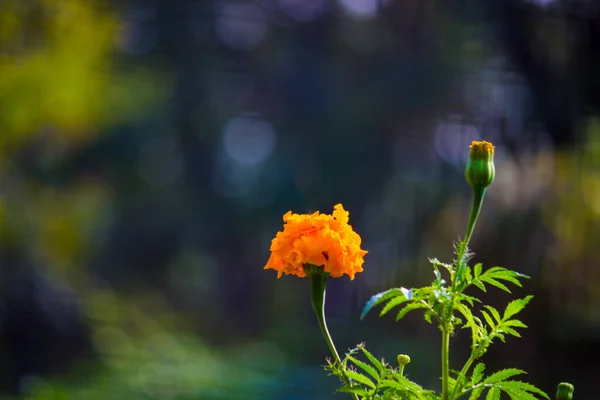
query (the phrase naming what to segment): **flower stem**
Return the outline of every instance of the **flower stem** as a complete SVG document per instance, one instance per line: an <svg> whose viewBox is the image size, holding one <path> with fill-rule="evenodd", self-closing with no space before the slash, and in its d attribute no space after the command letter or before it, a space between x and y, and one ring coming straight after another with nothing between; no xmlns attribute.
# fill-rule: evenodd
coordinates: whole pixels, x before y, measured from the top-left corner
<svg viewBox="0 0 600 400"><path fill-rule="evenodd" d="M325 315L325 305L326 283L327 274L323 270L322 268L311 268L312 266L307 265L305 269L310 282L311 302L317 318L323 336L336 362L342 367L342 362L327 327ZM350 385L350 381L344 372L343 379L344 383ZM355 400L359 400L356 394L351 394Z"/></svg>
<svg viewBox="0 0 600 400"><path fill-rule="evenodd" d="M481 210L486 191L486 187L474 186L473 189L473 198L471 210L465 239L464 240L466 249L473 233L476 222Z"/></svg>
<svg viewBox="0 0 600 400"><path fill-rule="evenodd" d="M450 332L445 326L442 331L442 400L449 400L449 350Z"/></svg>
<svg viewBox="0 0 600 400"><path fill-rule="evenodd" d="M442 400L449 400L450 396L448 385L449 371L449 343L452 320L455 305L456 295L460 290L458 286L463 277L464 270L466 266L465 255L468 250L468 245L472 236L476 222L481 211L486 191L486 187L479 185L473 185L473 199L465 238L460 246L456 263L456 274L453 276L451 285L452 297L447 324L442 328ZM474 360L469 360L462 369L466 373ZM452 398L457 393L453 389Z"/></svg>
<svg viewBox="0 0 600 400"><path fill-rule="evenodd" d="M323 274L314 274L309 276L311 287L311 297L312 305L318 320L321 331L333 356L338 363L342 363L327 327L324 310L325 302L325 296L326 292L325 287L325 282L326 276Z"/></svg>

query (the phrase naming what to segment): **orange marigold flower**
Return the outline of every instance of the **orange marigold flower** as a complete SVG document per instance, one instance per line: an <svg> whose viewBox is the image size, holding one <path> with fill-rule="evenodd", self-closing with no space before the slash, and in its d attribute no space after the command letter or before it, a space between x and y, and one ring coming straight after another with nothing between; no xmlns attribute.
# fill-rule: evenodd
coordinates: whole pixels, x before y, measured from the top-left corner
<svg viewBox="0 0 600 400"><path fill-rule="evenodd" d="M291 274L300 277L307 277L304 268L305 264L311 264L317 266L323 266L325 272L334 277L340 277L346 273L353 281L355 273L363 271L363 258L367 251L360 249L361 238L348 223L349 219L349 214L341 204L336 204L332 215L318 213L318 211L312 214L293 214L290 210L283 216L284 226L283 231L278 232L273 240L270 248L271 254L270 258L264 269L273 269L278 271L278 279L283 274Z"/></svg>

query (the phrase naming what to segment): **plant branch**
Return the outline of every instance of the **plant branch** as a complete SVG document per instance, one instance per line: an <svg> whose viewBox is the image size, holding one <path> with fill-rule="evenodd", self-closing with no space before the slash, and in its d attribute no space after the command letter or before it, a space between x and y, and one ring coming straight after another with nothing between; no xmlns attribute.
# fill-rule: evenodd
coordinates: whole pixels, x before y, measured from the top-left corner
<svg viewBox="0 0 600 400"><path fill-rule="evenodd" d="M442 328L442 400L449 400L449 391L448 387L449 383L449 343L450 333L447 327Z"/></svg>

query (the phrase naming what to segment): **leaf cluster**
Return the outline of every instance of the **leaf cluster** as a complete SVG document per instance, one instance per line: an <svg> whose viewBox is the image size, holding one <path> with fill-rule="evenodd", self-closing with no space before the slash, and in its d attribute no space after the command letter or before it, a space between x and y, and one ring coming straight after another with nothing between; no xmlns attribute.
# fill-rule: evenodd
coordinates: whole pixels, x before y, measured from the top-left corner
<svg viewBox="0 0 600 400"><path fill-rule="evenodd" d="M546 399L549 399L548 395L536 387L528 383L517 380L509 379L519 375L525 374L525 371L514 368L508 368L494 373L484 378L485 364L479 363L474 369L473 373L467 387L459 394L457 398L469 393L469 400L475 400L483 398L484 393L486 393L485 400L500 400L501 396L501 392L505 392L512 400L536 400L538 395Z"/></svg>
<svg viewBox="0 0 600 400"><path fill-rule="evenodd" d="M470 356L460 371L455 371L454 376L449 377L450 399L457 399L468 394L470 400L475 400L486 394L485 400L500 400L500 393L504 392L513 400L529 400L536 399L536 395L548 398L544 392L527 383L509 379L525 372L514 368L506 369L485 377L483 373L485 368L484 363L478 363L471 374L471 366L486 353L490 345L497 339L504 342L507 336L521 337L518 329L528 328L523 322L514 318L534 298L530 296L510 301L502 313L490 305L484 305L479 298L464 293L468 288L477 288L485 293L490 285L511 294L509 283L522 288L520 280L528 277L517 272L501 267L495 266L484 271L481 262L471 268L467 263L471 256L464 242L459 242L456 247L457 258L453 264L442 263L436 259L429 260L433 267L434 279L430 285L418 288L393 288L377 294L369 300L364 308L361 319L365 317L374 307L381 306L380 317L394 311L398 322L413 310L423 310L425 320L430 323L436 322L442 332L452 333L456 327L470 329L472 341Z"/></svg>
<svg viewBox="0 0 600 400"><path fill-rule="evenodd" d="M342 381L347 380L342 387L336 391L341 392L355 394L362 400L372 400L376 399L387 400L419 400L438 399L434 392L423 389L422 387L406 378L401 371L383 360L379 360L368 351L362 343L355 348L350 350L346 355L341 364L329 361L325 368L332 375L338 376Z"/></svg>

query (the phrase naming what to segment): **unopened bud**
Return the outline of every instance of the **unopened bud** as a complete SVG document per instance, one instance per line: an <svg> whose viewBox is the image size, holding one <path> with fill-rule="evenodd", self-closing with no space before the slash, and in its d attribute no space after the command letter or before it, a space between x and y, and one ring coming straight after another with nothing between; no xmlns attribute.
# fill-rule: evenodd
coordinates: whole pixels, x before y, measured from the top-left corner
<svg viewBox="0 0 600 400"><path fill-rule="evenodd" d="M397 356L397 359L399 366L404 366L410 363L410 358L409 356L404 354L401 354Z"/></svg>
<svg viewBox="0 0 600 400"><path fill-rule="evenodd" d="M494 155L494 147L491 143L484 141L473 141L470 147L470 151L468 163L465 170L465 176L467 181L473 188L477 187L484 188L488 186L493 182L495 175L495 168L493 159Z"/></svg>
<svg viewBox="0 0 600 400"><path fill-rule="evenodd" d="M399 367L399 372L400 376L403 376L404 367L409 363L410 363L410 358L409 356L404 354L401 354L397 356L397 360Z"/></svg>
<svg viewBox="0 0 600 400"><path fill-rule="evenodd" d="M574 387L572 384L564 382L560 382L558 386L556 396L556 400L572 400L573 397Z"/></svg>

